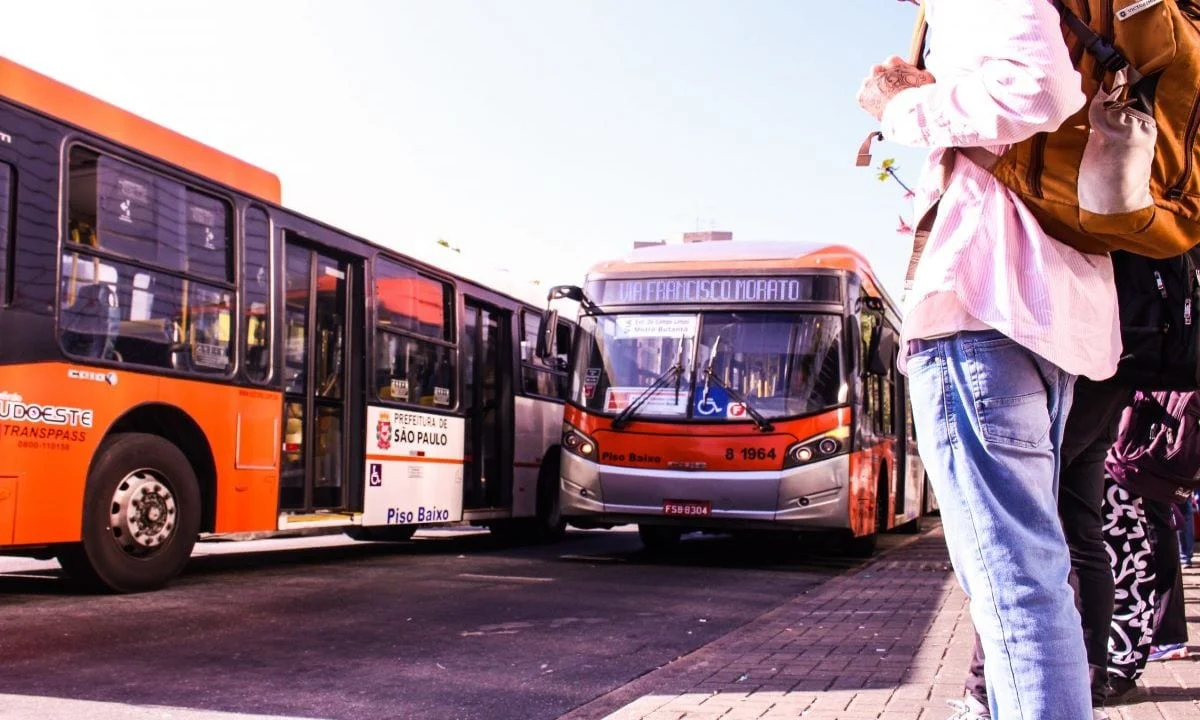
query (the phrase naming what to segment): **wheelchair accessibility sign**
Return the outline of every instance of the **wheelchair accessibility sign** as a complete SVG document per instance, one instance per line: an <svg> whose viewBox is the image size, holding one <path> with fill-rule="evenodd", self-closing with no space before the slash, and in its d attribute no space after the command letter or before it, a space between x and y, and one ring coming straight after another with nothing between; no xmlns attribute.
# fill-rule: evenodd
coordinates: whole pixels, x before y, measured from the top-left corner
<svg viewBox="0 0 1200 720"><path fill-rule="evenodd" d="M732 401L727 391L720 387L710 385L706 394L702 388L697 392L693 406L694 417L701 419L740 419L746 416L745 406L741 403Z"/></svg>

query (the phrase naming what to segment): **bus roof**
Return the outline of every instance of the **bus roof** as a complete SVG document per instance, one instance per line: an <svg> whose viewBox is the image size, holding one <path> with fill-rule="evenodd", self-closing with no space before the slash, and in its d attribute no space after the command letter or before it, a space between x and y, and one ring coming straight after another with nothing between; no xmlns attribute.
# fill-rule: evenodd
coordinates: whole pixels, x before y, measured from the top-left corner
<svg viewBox="0 0 1200 720"><path fill-rule="evenodd" d="M12 101L113 141L127 146L270 203L281 205L281 183L276 175L168 129L0 56L0 94Z"/></svg>
<svg viewBox="0 0 1200 720"><path fill-rule="evenodd" d="M590 269L592 273L637 272L737 271L747 271L830 268L873 274L869 263L863 255L851 247L836 244L777 241L714 241L708 242L652 246L637 249L617 259L598 263Z"/></svg>

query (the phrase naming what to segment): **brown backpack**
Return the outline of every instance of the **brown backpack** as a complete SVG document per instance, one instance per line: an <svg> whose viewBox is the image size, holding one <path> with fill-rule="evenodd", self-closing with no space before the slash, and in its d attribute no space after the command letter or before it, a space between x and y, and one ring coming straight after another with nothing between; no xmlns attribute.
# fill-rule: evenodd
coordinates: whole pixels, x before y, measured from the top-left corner
<svg viewBox="0 0 1200 720"><path fill-rule="evenodd" d="M1063 17L1064 35L1089 102L1055 132L1042 133L1014 145L999 157L979 148L960 148L955 151L988 170L1022 199L1049 235L1085 253L1125 250L1154 258L1174 257L1200 243L1200 57L1200 0L1053 0ZM912 63L922 68L927 26L922 5L914 37Z"/></svg>

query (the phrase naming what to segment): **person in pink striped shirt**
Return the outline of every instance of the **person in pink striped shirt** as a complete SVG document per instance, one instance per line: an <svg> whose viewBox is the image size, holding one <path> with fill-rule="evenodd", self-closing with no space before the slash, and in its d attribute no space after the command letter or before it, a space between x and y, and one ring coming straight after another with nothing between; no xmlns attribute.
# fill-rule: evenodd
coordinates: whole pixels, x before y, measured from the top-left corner
<svg viewBox="0 0 1200 720"><path fill-rule="evenodd" d="M1077 376L1101 381L1114 375L1121 349L1113 272L1109 256L1082 254L1048 236L1017 197L952 148L977 146L998 153L1012 144L1057 128L1085 104L1080 78L1069 57L1052 0L991 0L985 3L924 0L931 39L924 72L895 57L871 69L858 94L859 104L878 120L887 140L932 150L915 193L916 218L937 209L931 231L906 280L900 366L909 379L920 449L937 496L956 576L971 599L971 612L985 656L990 717L999 720L1087 720L1105 715L1093 707L1081 623L1068 580L1071 560L1056 509L1063 434Z"/></svg>

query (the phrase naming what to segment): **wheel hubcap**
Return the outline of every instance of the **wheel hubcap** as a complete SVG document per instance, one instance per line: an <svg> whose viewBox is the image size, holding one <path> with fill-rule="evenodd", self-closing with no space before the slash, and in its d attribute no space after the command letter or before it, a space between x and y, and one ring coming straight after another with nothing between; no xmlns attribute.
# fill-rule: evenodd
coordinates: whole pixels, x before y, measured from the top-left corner
<svg viewBox="0 0 1200 720"><path fill-rule="evenodd" d="M128 475L116 486L110 506L110 528L114 541L126 552L132 555L142 556L150 554L162 547L171 537L175 529L177 520L176 501L169 487L149 470L139 470Z"/></svg>

